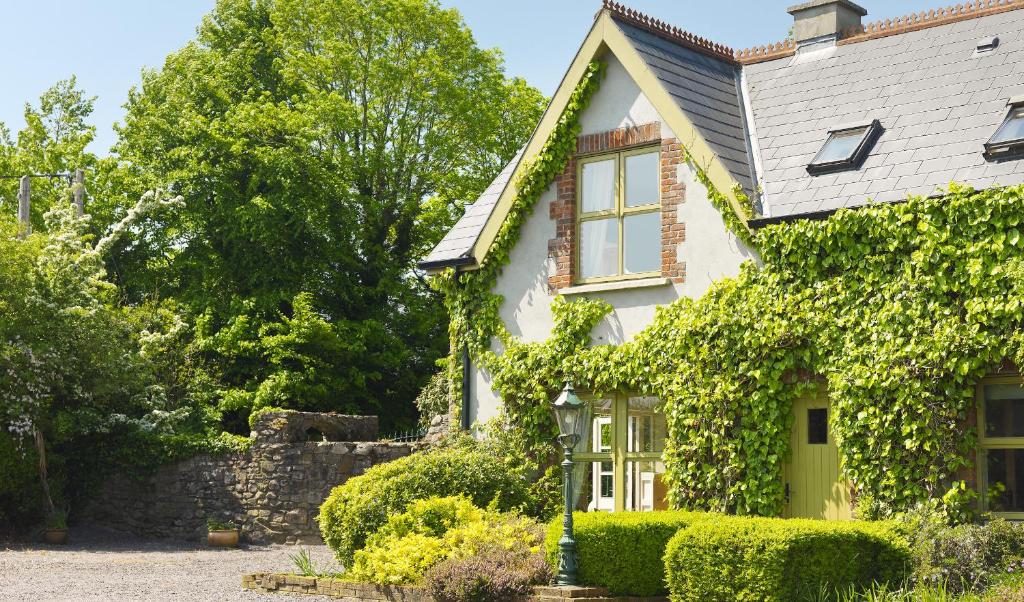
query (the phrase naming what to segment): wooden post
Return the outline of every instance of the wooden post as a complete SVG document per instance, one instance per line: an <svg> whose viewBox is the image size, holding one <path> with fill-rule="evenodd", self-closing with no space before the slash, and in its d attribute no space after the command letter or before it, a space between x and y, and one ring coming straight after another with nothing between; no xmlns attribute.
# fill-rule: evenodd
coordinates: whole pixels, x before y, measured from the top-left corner
<svg viewBox="0 0 1024 602"><path fill-rule="evenodd" d="M84 171L76 168L74 176L74 185L73 189L74 199L74 203L76 207L77 214L80 218L84 213Z"/></svg>
<svg viewBox="0 0 1024 602"><path fill-rule="evenodd" d="M20 233L24 236L31 233L30 210L30 176L21 176L18 197L18 217Z"/></svg>

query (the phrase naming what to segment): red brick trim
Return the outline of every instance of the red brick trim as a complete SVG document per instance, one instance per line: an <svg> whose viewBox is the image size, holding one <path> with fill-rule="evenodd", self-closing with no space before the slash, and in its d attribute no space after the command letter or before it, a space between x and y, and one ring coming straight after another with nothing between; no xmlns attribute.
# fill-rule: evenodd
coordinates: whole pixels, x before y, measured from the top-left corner
<svg viewBox="0 0 1024 602"><path fill-rule="evenodd" d="M633 146L643 145L653 143L661 140L660 122L646 124L580 136L577 139L577 155L584 155L619 150Z"/></svg>
<svg viewBox="0 0 1024 602"><path fill-rule="evenodd" d="M677 208L685 199L685 184L678 180L679 166L684 160L681 143L675 139L663 139L661 149L661 184L662 276L670 278L676 283L682 283L685 279L685 263L678 259L678 248L685 240L685 223L679 222Z"/></svg>
<svg viewBox="0 0 1024 602"><path fill-rule="evenodd" d="M685 241L685 224L679 222L677 208L685 199L685 183L678 181L678 166L685 160L679 140L661 138L661 123L651 123L577 137L577 155L608 152L661 141L661 163L662 275L677 283L685 281L685 264L678 260L678 247ZM577 160L569 160L564 170L555 177L556 196L549 206L549 218L555 222L555 237L548 241L548 256L552 260L553 270L548 279L549 294L556 294L559 290L573 285L577 273L576 258L576 180Z"/></svg>
<svg viewBox="0 0 1024 602"><path fill-rule="evenodd" d="M549 275L548 284L549 293L554 294L559 290L572 285L576 267L575 241L576 235L575 215L576 211L576 159L571 159L563 171L555 177L556 197L549 206L549 218L555 222L555 237L548 241L548 255L554 262L554 273Z"/></svg>

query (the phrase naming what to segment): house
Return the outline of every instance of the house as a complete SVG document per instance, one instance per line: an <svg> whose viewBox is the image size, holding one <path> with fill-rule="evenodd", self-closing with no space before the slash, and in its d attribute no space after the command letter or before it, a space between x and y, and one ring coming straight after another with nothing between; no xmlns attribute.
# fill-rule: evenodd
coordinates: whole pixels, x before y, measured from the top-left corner
<svg viewBox="0 0 1024 602"><path fill-rule="evenodd" d="M738 52L606 0L530 141L419 266L431 272L471 273L482 265L511 210L519 179L546 142L593 59L606 65L603 81L579 118L580 131L572 161L553 178L520 228L519 238L491 291L502 296L499 315L508 333L525 341L543 341L552 331L554 297L604 299L614 310L592 331L593 342L618 344L629 340L652 321L656 309L683 297L699 298L715 280L737 275L743 263L760 257L729 224L755 229L778 222L823 219L839 209L900 201L910 195L930 195L953 180L979 189L1024 183L1024 22L1024 0L987 0L867 24L865 9L848 0L813 0L787 9L794 19L791 40ZM667 430L657 399L622 394L596 401L587 452L587 508L604 510L655 509L665 504L659 453ZM793 408L791 452L785 472L786 515L844 519L852 515L849 489L842 486L837 449L829 432L829 402L821 395L802 398ZM1010 492L1004 511L1024 514L1024 431L1020 426L1024 397L1019 378L986 381L979 389L992 424L980 413L983 447L991 448L979 481L998 484ZM471 357L464 369L462 421L465 427L496 417L502 404L486 369Z"/></svg>

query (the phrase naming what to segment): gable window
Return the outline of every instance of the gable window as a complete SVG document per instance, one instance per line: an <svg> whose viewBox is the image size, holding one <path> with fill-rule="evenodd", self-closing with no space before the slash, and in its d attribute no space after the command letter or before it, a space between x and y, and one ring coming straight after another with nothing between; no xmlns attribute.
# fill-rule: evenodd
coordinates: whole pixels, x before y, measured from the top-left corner
<svg viewBox="0 0 1024 602"><path fill-rule="evenodd" d="M988 379L980 388L979 427L980 451L978 461L978 467L983 503L986 510L1012 518L1024 518L1024 389L1019 378Z"/></svg>
<svg viewBox="0 0 1024 602"><path fill-rule="evenodd" d="M869 153L875 142L881 133L881 124L876 120L864 123L839 126L829 131L828 136L823 146L807 167L808 174L815 175L847 170L857 169Z"/></svg>
<svg viewBox="0 0 1024 602"><path fill-rule="evenodd" d="M1024 95L1011 99L1009 103L1010 109L1008 115L990 139L985 145L985 155L990 158L994 158L1019 152L1024 149Z"/></svg>
<svg viewBox="0 0 1024 602"><path fill-rule="evenodd" d="M660 169L660 149L644 148L580 159L578 170L579 193L577 216L579 282L587 282L660 275L661 262Z"/></svg>

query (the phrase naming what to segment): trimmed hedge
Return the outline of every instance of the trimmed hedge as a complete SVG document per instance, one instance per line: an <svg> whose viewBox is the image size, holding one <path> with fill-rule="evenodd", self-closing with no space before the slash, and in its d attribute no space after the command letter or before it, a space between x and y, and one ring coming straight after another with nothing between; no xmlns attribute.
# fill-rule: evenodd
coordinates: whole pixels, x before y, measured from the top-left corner
<svg viewBox="0 0 1024 602"><path fill-rule="evenodd" d="M787 602L808 599L834 599L839 591L868 588L874 582L887 584L902 582L908 575L911 557L908 545L894 524L883 522L839 522L793 519L753 518L713 515L712 519L695 522L675 535L669 543L665 555L666 577L673 602L755 600Z"/></svg>
<svg viewBox="0 0 1024 602"><path fill-rule="evenodd" d="M705 520L709 514L680 511L655 511L651 512L591 512L574 514L574 528L579 560L578 577L581 584L598 587L607 587L613 595L653 596L667 592L663 559L667 543L678 531L696 521ZM558 516L549 525L545 544L549 563L556 571L558 563L558 541L562 532L562 516Z"/></svg>
<svg viewBox="0 0 1024 602"><path fill-rule="evenodd" d="M350 567L356 550L363 549L367 539L387 522L389 515L403 513L410 502L436 496L464 496L480 507L489 507L493 501L495 510L506 511L526 507L529 501L528 485L523 477L504 463L502 459L471 442L467 442L455 446L420 452L375 467L335 488L321 507L318 520L324 540L333 550L342 566Z"/></svg>

